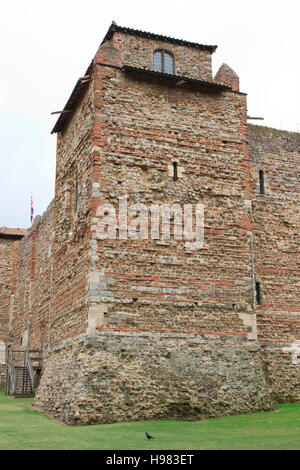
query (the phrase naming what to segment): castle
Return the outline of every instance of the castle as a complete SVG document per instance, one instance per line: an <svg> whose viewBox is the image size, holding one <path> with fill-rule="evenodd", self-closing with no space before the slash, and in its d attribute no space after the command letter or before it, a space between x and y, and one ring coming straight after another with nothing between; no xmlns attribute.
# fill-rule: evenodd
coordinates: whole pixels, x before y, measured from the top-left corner
<svg viewBox="0 0 300 470"><path fill-rule="evenodd" d="M118 26L113 22L86 72L78 81L52 132L57 134L57 152L55 197L44 214L36 217L30 230L0 228L0 360L4 377L5 348L9 345L19 350L29 348L43 351L43 369L40 383L35 395L35 406L69 424L103 423L145 419L174 418L195 419L272 409L275 402L300 402L300 378L297 351L300 338L299 182L300 134L247 124L246 94L239 91L239 78L231 68L224 64L213 79L210 59L217 46L203 45ZM204 209L204 245L198 250L189 249L183 238L171 237L142 238L121 236L119 224L115 229L116 237L101 239L99 206L108 203L117 209L122 196L131 204L203 205ZM176 228L171 218L171 235Z"/></svg>

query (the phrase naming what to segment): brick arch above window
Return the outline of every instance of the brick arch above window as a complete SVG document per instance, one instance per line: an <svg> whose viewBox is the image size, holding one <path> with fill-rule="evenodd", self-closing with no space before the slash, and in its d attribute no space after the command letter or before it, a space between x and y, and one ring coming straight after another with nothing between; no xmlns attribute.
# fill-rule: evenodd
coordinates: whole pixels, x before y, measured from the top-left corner
<svg viewBox="0 0 300 470"><path fill-rule="evenodd" d="M175 65L174 56L170 51L163 49L158 49L154 51L153 56L153 67L154 71L159 72L171 74L175 74Z"/></svg>

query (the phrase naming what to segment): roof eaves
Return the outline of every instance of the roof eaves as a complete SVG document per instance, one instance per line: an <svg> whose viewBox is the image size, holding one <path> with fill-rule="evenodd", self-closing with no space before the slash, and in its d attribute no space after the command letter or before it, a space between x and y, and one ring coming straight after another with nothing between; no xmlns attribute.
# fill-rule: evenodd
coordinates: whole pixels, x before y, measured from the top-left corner
<svg viewBox="0 0 300 470"><path fill-rule="evenodd" d="M149 76L170 80L174 82L178 82L182 81L190 84L199 86L212 88L214 89L232 91L232 89L228 86L227 86L213 82L209 82L182 76L153 71L151 70L133 67L125 64L122 68L125 72L135 72L139 74L143 74Z"/></svg>
<svg viewBox="0 0 300 470"><path fill-rule="evenodd" d="M0 227L0 238L8 238L17 240L22 238L26 235L27 231L26 229L14 228L4 227Z"/></svg>
<svg viewBox="0 0 300 470"><path fill-rule="evenodd" d="M83 80L79 79L76 84L60 116L56 122L54 127L51 132L51 134L56 133L62 130L73 114L80 99L83 95L89 84L87 80ZM85 76L90 74L92 70L92 62L86 71Z"/></svg>
<svg viewBox="0 0 300 470"><path fill-rule="evenodd" d="M110 40L114 33L114 32L118 32L130 35L166 42L176 44L201 50L205 50L214 53L217 48L217 45L205 45L174 38L158 34L143 31L125 27L119 26L113 22L111 25L102 42L102 45L106 41Z"/></svg>

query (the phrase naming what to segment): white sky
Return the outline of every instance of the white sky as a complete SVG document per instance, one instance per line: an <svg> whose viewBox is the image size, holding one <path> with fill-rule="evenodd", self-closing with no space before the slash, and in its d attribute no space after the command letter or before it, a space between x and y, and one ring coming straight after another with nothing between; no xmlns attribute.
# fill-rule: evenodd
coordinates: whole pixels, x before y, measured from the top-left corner
<svg viewBox="0 0 300 470"><path fill-rule="evenodd" d="M0 7L0 149L1 166L0 197L0 226L25 227L30 226L30 194L33 192L35 215L43 213L54 194L56 136L50 133L58 116L49 113L63 108L78 78L84 73L113 19L117 24L199 43L219 45L213 57L214 74L223 62L231 66L240 77L240 89L248 94L248 115L265 117L264 125L297 132L300 128L299 106L300 102L300 0L211 0L207 1L183 0L115 0L110 2L98 0L2 0Z"/></svg>

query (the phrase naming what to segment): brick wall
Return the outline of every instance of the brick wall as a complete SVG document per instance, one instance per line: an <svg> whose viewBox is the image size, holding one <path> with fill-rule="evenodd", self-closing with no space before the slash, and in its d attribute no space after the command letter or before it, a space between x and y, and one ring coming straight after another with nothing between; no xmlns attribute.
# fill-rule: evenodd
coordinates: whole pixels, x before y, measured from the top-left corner
<svg viewBox="0 0 300 470"><path fill-rule="evenodd" d="M299 282L300 270L299 247L299 202L300 174L296 171L300 161L300 134L257 126L249 126L249 141L251 160L251 184L253 189L252 198L254 226L254 252L256 280L261 283L262 300L261 305L256 306L257 315L258 331L260 341L285 341L290 343L300 339L300 295ZM260 194L259 171L264 171L264 178L265 194Z"/></svg>
<svg viewBox="0 0 300 470"><path fill-rule="evenodd" d="M20 229L12 229L5 227L0 227L0 341L3 341L7 346L9 326L9 314L12 303L11 300L11 295L14 291L16 278L15 279L16 269L16 255L18 248L20 238L25 235L26 230Z"/></svg>
<svg viewBox="0 0 300 470"><path fill-rule="evenodd" d="M94 104L93 85L92 80L89 88L67 126L60 134L58 139L55 198L55 213L53 251L53 289L51 331L51 343L55 343L71 336L77 335L85 331L87 327L87 308L86 304L87 274L90 267L90 210L92 159L92 148L93 144L91 136L94 116Z"/></svg>
<svg viewBox="0 0 300 470"><path fill-rule="evenodd" d="M250 125L248 130L251 162L251 174L254 247L255 278L261 287L261 304L256 306L258 339L262 345L266 377L272 389L274 400L281 402L300 401L300 385L299 360L295 354L295 346L300 340L300 290L299 279L300 271L299 248L299 196L300 180L298 171L300 159L300 134L258 126ZM260 184L259 171L263 171L263 189Z"/></svg>
<svg viewBox="0 0 300 470"><path fill-rule="evenodd" d="M30 332L32 349L43 348L45 355L51 344L84 332L87 327L87 309L85 299L86 295L87 273L89 266L90 242L88 229L90 192L91 152L91 118L92 100L89 92L70 121L66 130L60 134L57 147L57 160L55 198L42 217L36 217L33 225L27 235L21 243L19 251L18 274L14 298L13 321L11 332L14 345L25 347L24 340Z"/></svg>
<svg viewBox="0 0 300 470"><path fill-rule="evenodd" d="M9 315L10 297L11 293L11 260L12 248L14 241L9 239L0 238L0 303L0 340L7 342L8 327Z"/></svg>
<svg viewBox="0 0 300 470"><path fill-rule="evenodd" d="M20 242L15 252L13 294L13 300L10 315L10 339L15 347L26 347L28 335L31 329L31 347L34 349L46 348L48 340L47 334L49 322L50 288L51 254L51 247L53 232L53 202L42 217L38 216L34 219L34 223L26 235Z"/></svg>
<svg viewBox="0 0 300 470"><path fill-rule="evenodd" d="M100 328L115 329L125 328L209 332L246 335L248 330L240 316L252 310L253 297L247 221L249 216L245 199L249 199L245 167L248 157L245 153L246 139L246 114L245 95L238 93L191 89L188 85L177 89L166 82L148 81L107 66L95 66L95 92L100 96L97 117L101 122L94 135L102 147L98 157L101 173L94 181L97 186L97 205L104 200L118 208L118 197L128 194L128 205L138 202L149 206L154 203L202 203L205 208L205 246L201 251L186 251L184 242L163 242L136 240L96 241L97 253L95 268L101 274L98 283L98 298L108 305L104 323ZM138 60L143 61L143 47L135 48L137 38L127 37L125 43ZM174 182L169 170L175 160L182 175ZM149 53L157 46L150 41L139 39ZM122 50L124 43L117 36L113 44ZM195 61L193 54L200 51L190 52L185 59ZM169 99L174 92L177 102ZM122 52L124 63L127 52Z"/></svg>

